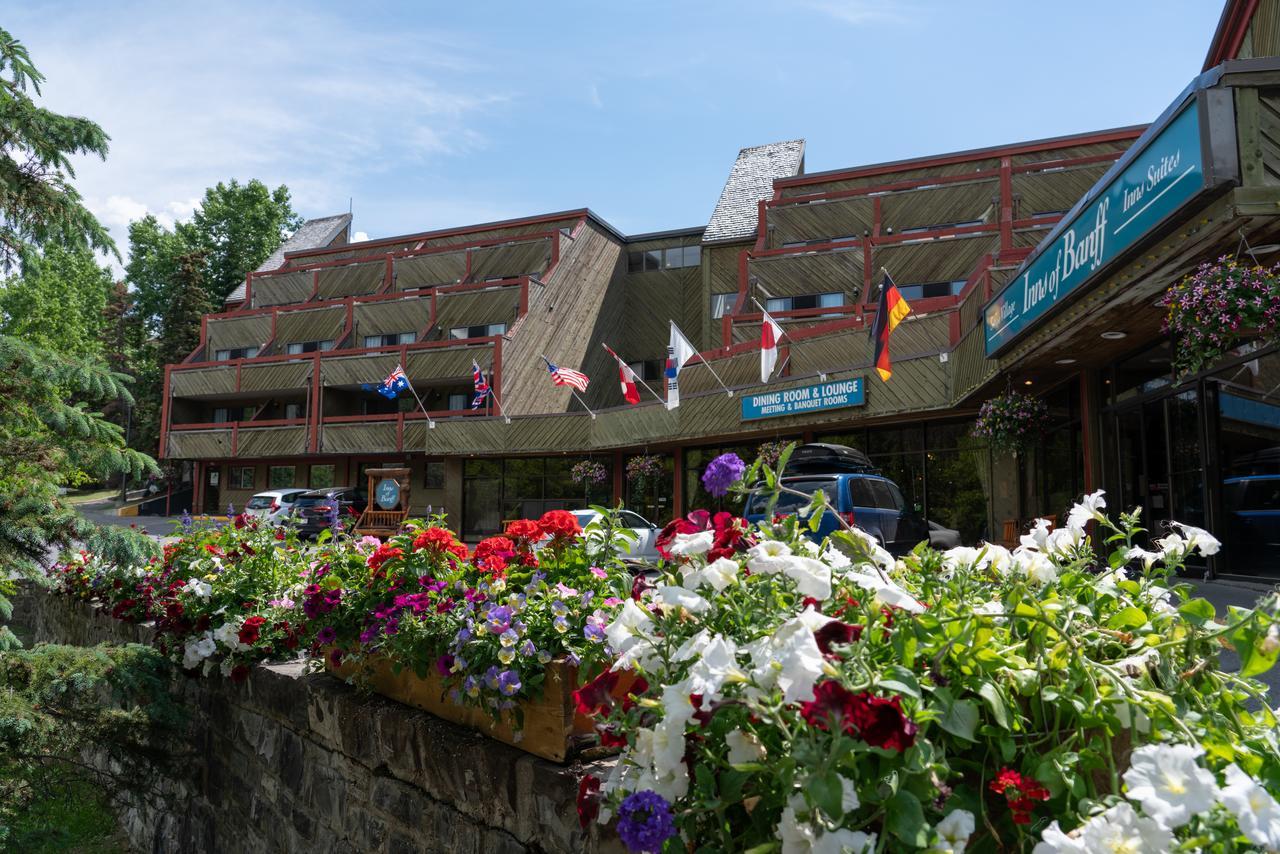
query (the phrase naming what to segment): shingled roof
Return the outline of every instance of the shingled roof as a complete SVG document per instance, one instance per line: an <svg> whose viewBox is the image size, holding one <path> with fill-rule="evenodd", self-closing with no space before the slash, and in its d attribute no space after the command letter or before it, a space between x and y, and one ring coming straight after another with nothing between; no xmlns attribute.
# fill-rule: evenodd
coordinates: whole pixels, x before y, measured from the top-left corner
<svg viewBox="0 0 1280 854"><path fill-rule="evenodd" d="M803 170L804 139L797 139L742 149L729 175L703 236L704 243L746 239L755 234L758 216L758 202L772 197L774 180L797 175Z"/></svg>
<svg viewBox="0 0 1280 854"><path fill-rule="evenodd" d="M284 262L285 253L328 246L349 227L352 217L351 213L337 215L307 220L268 257L254 272L263 272L279 268ZM245 286L242 281L226 298L226 303L239 302L245 300Z"/></svg>

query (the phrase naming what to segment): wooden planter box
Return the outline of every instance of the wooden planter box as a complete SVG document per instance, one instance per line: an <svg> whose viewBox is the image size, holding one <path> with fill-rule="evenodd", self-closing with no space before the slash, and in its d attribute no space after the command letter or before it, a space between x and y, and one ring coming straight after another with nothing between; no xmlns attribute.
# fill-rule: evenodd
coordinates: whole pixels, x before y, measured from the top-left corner
<svg viewBox="0 0 1280 854"><path fill-rule="evenodd" d="M593 745L597 739L591 720L576 713L572 693L578 686L577 667L562 661L553 661L547 665L541 697L518 702L523 714L523 728L517 736L514 717L511 712L503 713L500 719L494 719L487 710L475 705L460 705L450 701L444 679L434 672L421 679L407 667L396 673L390 660L383 656L371 656L359 665L345 661L335 667L326 654L326 669L345 681L364 669L369 687L380 695L423 710L444 720L476 730L490 737L545 759L562 762L581 748ZM618 688L625 690L632 680L625 678Z"/></svg>

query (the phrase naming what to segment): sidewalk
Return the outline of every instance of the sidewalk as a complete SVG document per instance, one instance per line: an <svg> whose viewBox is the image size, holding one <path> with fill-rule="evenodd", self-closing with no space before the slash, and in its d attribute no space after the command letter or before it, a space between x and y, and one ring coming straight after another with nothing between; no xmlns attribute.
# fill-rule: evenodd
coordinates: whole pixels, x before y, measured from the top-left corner
<svg viewBox="0 0 1280 854"><path fill-rule="evenodd" d="M1196 587L1199 595L1212 603L1217 610L1219 619L1223 618L1230 606L1252 609L1259 600L1275 588L1276 584L1269 583L1218 579L1210 581L1189 578L1179 579ZM1270 702L1273 707L1280 705L1280 665L1256 678L1268 685ZM1222 655L1224 669L1233 670L1238 667L1238 657L1233 650L1224 649Z"/></svg>

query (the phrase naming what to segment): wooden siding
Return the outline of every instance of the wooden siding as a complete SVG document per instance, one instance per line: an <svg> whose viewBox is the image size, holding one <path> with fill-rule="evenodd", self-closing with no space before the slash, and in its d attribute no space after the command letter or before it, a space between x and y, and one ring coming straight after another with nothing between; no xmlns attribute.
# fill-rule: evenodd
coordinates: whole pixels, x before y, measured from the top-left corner
<svg viewBox="0 0 1280 854"><path fill-rule="evenodd" d="M268 276L254 276L252 280L251 297L253 307L262 307L298 303L304 301L311 295L314 285L313 274L309 271L298 271L273 274Z"/></svg>
<svg viewBox="0 0 1280 854"><path fill-rule="evenodd" d="M1117 157L1125 151L1144 129L1138 128L1132 131L1132 139L1103 142L1099 142L1068 146L1012 156L1011 162L1015 166L1100 155L1113 154Z"/></svg>
<svg viewBox="0 0 1280 854"><path fill-rule="evenodd" d="M1239 50L1238 58L1242 59L1280 55L1280 3L1275 0L1260 0L1249 24Z"/></svg>
<svg viewBox="0 0 1280 854"><path fill-rule="evenodd" d="M985 353L985 339L983 327L979 326L971 328L948 358L953 367L953 374L949 396L953 404L963 401L969 394L982 385L996 372L997 364L994 360L987 359Z"/></svg>
<svg viewBox="0 0 1280 854"><path fill-rule="evenodd" d="M996 220L1000 190L998 181L991 179L977 182L945 185L932 188L889 193L881 197L881 233L886 233L889 228L899 234L908 229L932 226L946 226L957 223L968 223L972 221L992 222Z"/></svg>
<svg viewBox="0 0 1280 854"><path fill-rule="evenodd" d="M338 339L346 326L346 309L340 305L333 307L282 312L278 315L276 325L275 350L278 354L286 352L286 344L291 343Z"/></svg>
<svg viewBox="0 0 1280 854"><path fill-rule="evenodd" d="M506 287L437 295L436 318L433 340L447 338L452 328L466 326L506 323L509 329L515 321L519 306L520 292L518 287ZM530 284L530 292L537 290L537 286Z"/></svg>
<svg viewBox="0 0 1280 854"><path fill-rule="evenodd" d="M819 183L808 183L801 185L781 188L781 197L786 197L857 189L922 178L957 176L998 168L999 164L999 157L985 157L940 166L935 165L904 169L887 174L880 174L841 180L837 179Z"/></svg>
<svg viewBox="0 0 1280 854"><path fill-rule="evenodd" d="M458 283L462 281L466 273L466 250L461 250L454 252L446 252L395 259L393 270L396 290L406 290Z"/></svg>
<svg viewBox="0 0 1280 854"><path fill-rule="evenodd" d="M351 454L396 451L397 426L395 422L371 422L351 424L327 424L322 427L320 440L322 452L328 454Z"/></svg>
<svg viewBox="0 0 1280 854"><path fill-rule="evenodd" d="M376 259L368 262L321 269L316 271L318 283L317 298L322 299L334 299L349 296L366 295L376 293L384 283L386 269L384 260Z"/></svg>
<svg viewBox="0 0 1280 854"><path fill-rule="evenodd" d="M876 273L883 265L899 285L930 282L966 280L975 268L980 258L985 254L996 252L999 248L999 235L992 234L967 237L942 238L918 242L874 247L872 262Z"/></svg>
<svg viewBox="0 0 1280 854"><path fill-rule="evenodd" d="M472 359L476 361L484 368L488 369L492 367L493 359L493 348L487 344L483 346L466 346L410 351L405 367L411 379L436 380L470 378L472 373Z"/></svg>
<svg viewBox="0 0 1280 854"><path fill-rule="evenodd" d="M503 228L480 230L423 240L413 245L418 248L426 248L455 245L480 240L488 240L506 237L516 237L536 232L544 232L562 229L573 229L579 221L579 217L569 217L551 222L527 223Z"/></svg>
<svg viewBox="0 0 1280 854"><path fill-rule="evenodd" d="M207 323L207 350L208 358L212 359L217 350L250 347L260 347L271 338L271 319L269 315L255 315L243 317L220 319L210 319Z"/></svg>
<svg viewBox="0 0 1280 854"><path fill-rule="evenodd" d="M409 298L356 304L353 311L354 336L349 346L364 347L364 336L409 332L419 333L430 321L430 297L414 297Z"/></svg>
<svg viewBox="0 0 1280 854"><path fill-rule="evenodd" d="M699 330L687 327L683 310L687 293L701 294L701 270L699 266L637 273L620 273L620 285L625 296L626 312L625 321L619 325L615 334L605 339L627 361L664 359L669 335L669 321L674 320L684 329L686 335L695 336Z"/></svg>
<svg viewBox="0 0 1280 854"><path fill-rule="evenodd" d="M300 359L295 361L277 362L258 365L246 364L240 369L240 391L248 392L304 391L313 368L312 359Z"/></svg>
<svg viewBox="0 0 1280 854"><path fill-rule="evenodd" d="M167 457L180 459L217 459L229 457L231 452L231 429L217 429L215 430L185 431L169 431Z"/></svg>
<svg viewBox="0 0 1280 854"><path fill-rule="evenodd" d="M756 284L748 293L764 304L768 298L827 293L841 293L845 304L856 304L862 294L864 278L864 254L862 246L857 245L837 250L762 258L749 263L749 275L757 280ZM750 313L759 309L749 302L744 311Z"/></svg>
<svg viewBox="0 0 1280 854"><path fill-rule="evenodd" d="M854 198L826 200L770 208L767 215L768 233L767 248L781 248L784 244L839 237L861 237L872 229L874 217L874 199L869 196L859 196Z"/></svg>
<svg viewBox="0 0 1280 854"><path fill-rule="evenodd" d="M307 450L307 429L304 425L254 428L243 428L238 429L236 457L251 458L301 455Z"/></svg>
<svg viewBox="0 0 1280 854"><path fill-rule="evenodd" d="M739 253L749 247L746 243L728 246L702 247L702 262L705 269L702 287L686 290L683 311L685 322L681 328L694 344L703 349L720 344L720 320L711 318L710 303L712 294L739 293Z"/></svg>
<svg viewBox="0 0 1280 854"><path fill-rule="evenodd" d="M1280 186L1280 89L1241 88L1236 90L1237 121L1242 182L1245 186Z"/></svg>
<svg viewBox="0 0 1280 854"><path fill-rule="evenodd" d="M170 373L170 390L173 395L179 397L195 397L209 395L231 393L235 392L236 376L235 366L230 365L223 367L215 367L187 370L175 370Z"/></svg>
<svg viewBox="0 0 1280 854"><path fill-rule="evenodd" d="M550 264L552 247L550 238L514 243L489 247L479 247L471 250L471 281L482 281L499 277L510 278L526 275L541 275Z"/></svg>
<svg viewBox="0 0 1280 854"><path fill-rule="evenodd" d="M1044 212L1064 212L1070 209L1102 176L1111 164L1103 163L1066 168L1056 171L1045 171L1013 175L1012 182L1014 197L1014 219L1028 218Z"/></svg>

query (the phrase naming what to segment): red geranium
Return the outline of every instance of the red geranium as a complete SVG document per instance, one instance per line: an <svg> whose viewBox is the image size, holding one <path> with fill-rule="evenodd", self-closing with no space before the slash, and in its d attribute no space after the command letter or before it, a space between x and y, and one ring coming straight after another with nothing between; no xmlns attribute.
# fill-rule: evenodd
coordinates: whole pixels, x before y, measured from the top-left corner
<svg viewBox="0 0 1280 854"><path fill-rule="evenodd" d="M582 530L575 516L567 510L550 510L543 514L537 524L542 533L555 539L566 540L580 535Z"/></svg>
<svg viewBox="0 0 1280 854"><path fill-rule="evenodd" d="M449 551L456 541L454 534L445 528L430 527L421 532L413 542L413 549L417 551L431 549L438 552Z"/></svg>
<svg viewBox="0 0 1280 854"><path fill-rule="evenodd" d="M403 550L387 543L383 543L371 554L367 560L367 567L376 574L380 572L382 566L389 560L402 557L403 555Z"/></svg>
<svg viewBox="0 0 1280 854"><path fill-rule="evenodd" d="M1037 781L1021 774L1015 770L1005 767L989 785L991 791L1004 796L1011 810L1013 822L1017 824L1029 824L1037 801L1047 801L1050 795L1047 789Z"/></svg>
<svg viewBox="0 0 1280 854"><path fill-rule="evenodd" d="M507 536L515 540L527 542L535 542L543 538L544 534L537 521L525 519L508 522L505 532Z"/></svg>
<svg viewBox="0 0 1280 854"><path fill-rule="evenodd" d="M505 570L508 560L516 556L515 544L506 536L496 536L487 538L478 543L474 550L473 561L477 566L493 575L499 575Z"/></svg>

